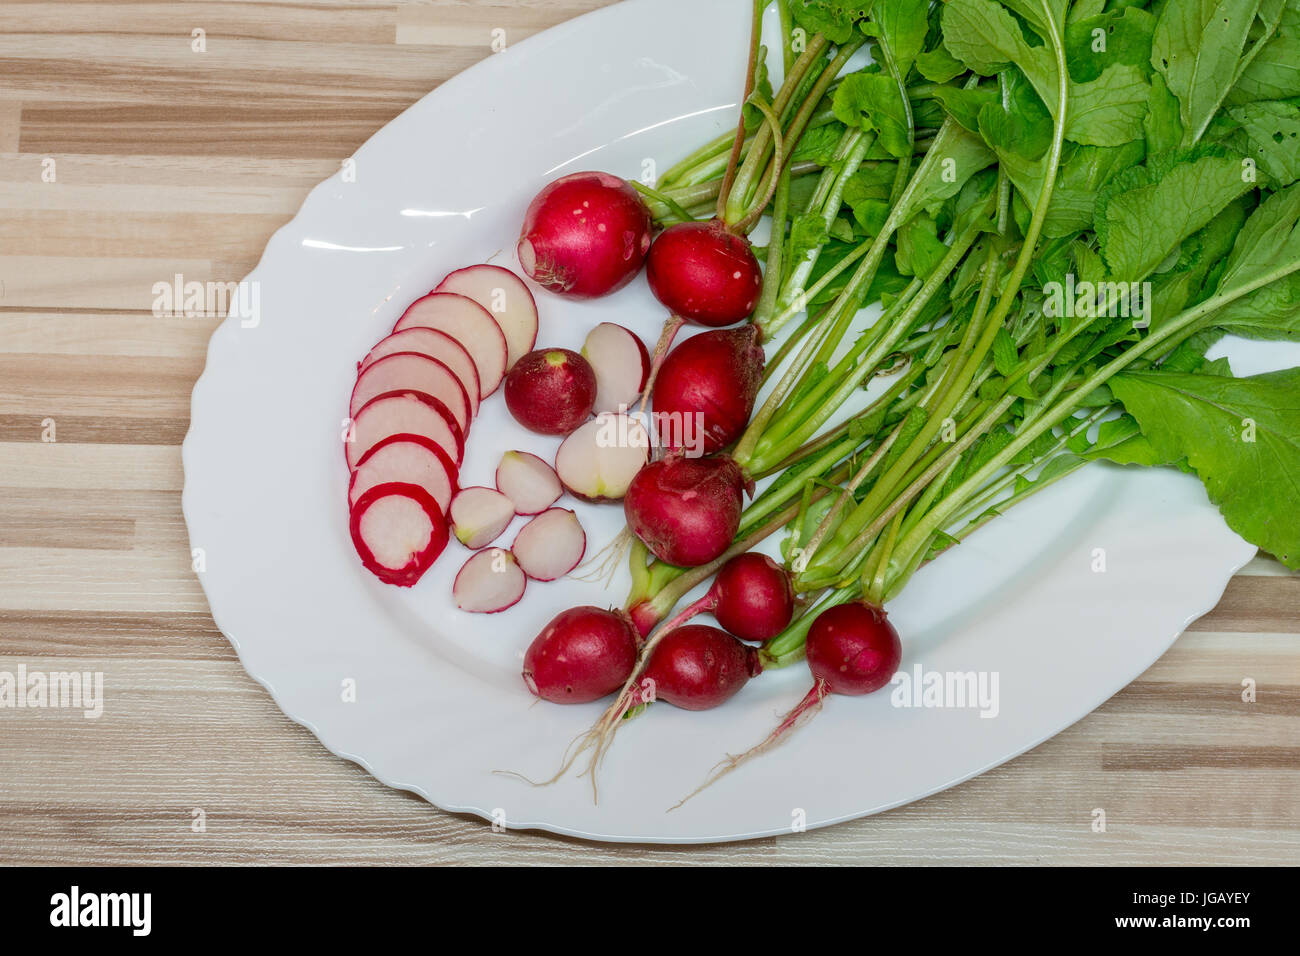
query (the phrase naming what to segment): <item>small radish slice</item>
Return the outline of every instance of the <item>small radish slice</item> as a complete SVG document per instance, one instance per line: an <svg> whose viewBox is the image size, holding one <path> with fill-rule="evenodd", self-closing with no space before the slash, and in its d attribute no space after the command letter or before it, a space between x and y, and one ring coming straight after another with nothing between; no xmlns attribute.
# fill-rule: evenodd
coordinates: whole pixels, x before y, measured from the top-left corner
<svg viewBox="0 0 1300 956"><path fill-rule="evenodd" d="M635 403L644 390L650 369L650 357L642 340L628 329L613 323L599 323L588 335L580 352L594 369L597 382L597 394L594 413L625 411Z"/></svg>
<svg viewBox="0 0 1300 956"><path fill-rule="evenodd" d="M396 333L392 333L376 345L358 366L358 372L364 371L377 360L396 353L409 352L424 354L441 362L449 368L461 382L469 398L472 415L477 415L480 399L480 386L477 369L472 357L460 342L446 333L435 329L420 327L413 327Z"/></svg>
<svg viewBox="0 0 1300 956"><path fill-rule="evenodd" d="M535 455L520 451L508 451L502 457L495 474L496 488L513 502L516 513L520 515L533 515L543 512L558 500L563 490L561 483L550 465Z"/></svg>
<svg viewBox="0 0 1300 956"><path fill-rule="evenodd" d="M565 576L578 566L585 554L586 535L575 513L567 509L553 508L531 519L519 532L511 549L519 566L528 577L538 581L552 581Z"/></svg>
<svg viewBox="0 0 1300 956"><path fill-rule="evenodd" d="M453 532L459 541L472 550L481 549L496 540L515 517L515 510L512 501L499 491L484 487L470 487L461 490L452 500L449 515Z"/></svg>
<svg viewBox="0 0 1300 956"><path fill-rule="evenodd" d="M507 367L512 366L519 358L534 348L538 330L538 314L534 298L522 279L513 272L500 266L483 264L458 270L448 275L434 291L461 294L472 299L489 312L500 326L506 340L508 352Z"/></svg>
<svg viewBox="0 0 1300 956"><path fill-rule="evenodd" d="M437 503L441 512L446 515L457 490L458 472L453 460L444 449L426 436L411 434L398 434L389 436L376 444L361 458L352 474L349 487L349 500L352 505L370 488L392 482L406 482L418 485L428 491Z"/></svg>
<svg viewBox="0 0 1300 956"><path fill-rule="evenodd" d="M527 579L510 552L499 548L478 551L465 564L458 573L453 584L453 596L459 609L475 613L496 613L507 609L517 603L524 593Z"/></svg>
<svg viewBox="0 0 1300 956"><path fill-rule="evenodd" d="M580 427L565 439L557 453L555 470L564 487L581 499L592 502L602 502L622 499L636 473L649 461L650 442L645 427L628 415L605 413Z"/></svg>
<svg viewBox="0 0 1300 956"><path fill-rule="evenodd" d="M415 327L425 327L442 331L459 341L473 358L480 379L480 398L485 398L497 388L506 372L508 352L504 334L490 313L471 298L453 293L435 292L416 300L399 319L392 331L396 332Z"/></svg>
<svg viewBox="0 0 1300 956"><path fill-rule="evenodd" d="M448 541L447 524L433 497L424 489L414 484L393 482L375 486L362 495L351 509L350 530L354 544L364 566L386 583L406 587L414 585L442 552Z"/></svg>
<svg viewBox="0 0 1300 956"><path fill-rule="evenodd" d="M424 436L445 450L457 466L463 460L464 448L463 433L451 411L438 399L420 392L396 391L377 396L353 415L347 440L344 444L348 467L354 469L368 451L390 436L401 434L415 434Z"/></svg>
<svg viewBox="0 0 1300 956"><path fill-rule="evenodd" d="M378 360L360 373L354 386L349 411L354 416L359 409L376 396L395 391L417 391L430 395L439 400L451 411L463 433L468 429L471 419L471 407L464 385L445 364L420 353L408 352L393 354Z"/></svg>

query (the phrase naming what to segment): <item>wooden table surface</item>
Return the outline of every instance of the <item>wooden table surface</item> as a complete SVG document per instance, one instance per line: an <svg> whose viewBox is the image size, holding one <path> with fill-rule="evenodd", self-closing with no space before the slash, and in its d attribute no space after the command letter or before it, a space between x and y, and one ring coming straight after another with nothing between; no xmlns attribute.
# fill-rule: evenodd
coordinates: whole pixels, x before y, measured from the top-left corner
<svg viewBox="0 0 1300 956"><path fill-rule="evenodd" d="M216 320L153 318L153 283L172 279L238 280L252 269L272 232L292 217L308 191L379 128L440 82L489 54L495 29L510 42L603 4L603 0L396 3L365 0L270 2L10 2L0 4L0 645L0 670L103 671L108 700L98 721L67 710L0 710L0 863L567 863L1297 863L1300 855L1300 578L1262 557L1231 581L1218 608L1193 626L1155 666L1092 715L1029 754L960 787L883 815L815 832L742 844L689 848L605 847L534 833L495 833L481 820L444 813L407 794L387 789L290 722L243 670L212 620L191 564L180 502L190 392ZM1241 700L1247 678L1258 687L1255 703ZM1097 807L1106 811L1106 832L1092 829Z"/></svg>

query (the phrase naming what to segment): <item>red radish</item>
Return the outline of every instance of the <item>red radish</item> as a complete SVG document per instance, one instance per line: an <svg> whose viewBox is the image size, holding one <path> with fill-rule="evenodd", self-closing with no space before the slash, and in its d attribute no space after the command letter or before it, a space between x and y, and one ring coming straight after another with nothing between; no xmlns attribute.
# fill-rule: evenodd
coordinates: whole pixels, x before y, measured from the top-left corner
<svg viewBox="0 0 1300 956"><path fill-rule="evenodd" d="M458 466L463 459L464 449L463 433L453 415L444 403L430 395L408 391L396 391L377 396L356 412L352 418L345 442L345 451L349 468L354 468L368 451L390 436L410 434L423 435L446 451Z"/></svg>
<svg viewBox="0 0 1300 956"><path fill-rule="evenodd" d="M654 242L647 259L647 278L653 294L674 315L695 323L712 327L731 325L748 317L756 307L762 287L762 272L748 240L729 231L721 221L716 219L706 222L684 222L668 227Z"/></svg>
<svg viewBox="0 0 1300 956"><path fill-rule="evenodd" d="M518 533L511 549L520 567L529 578L543 582L552 581L565 576L578 566L585 554L586 535L575 513L567 509L550 509L531 519Z"/></svg>
<svg viewBox="0 0 1300 956"><path fill-rule="evenodd" d="M738 528L742 509L745 480L740 468L732 459L725 457L695 459L678 456L672 456L646 465L631 482L623 499L628 528L662 561L682 567L693 567L705 564L719 557L731 544Z"/></svg>
<svg viewBox="0 0 1300 956"><path fill-rule="evenodd" d="M513 502L517 515L533 515L543 512L558 500L563 490L559 479L551 466L537 456L522 451L506 451L495 472L496 487Z"/></svg>
<svg viewBox="0 0 1300 956"><path fill-rule="evenodd" d="M711 709L724 703L736 694L751 678L761 672L762 666L756 649L742 643L730 634L709 625L690 624L675 628L657 643L641 676L633 705L662 700L681 708L694 711Z"/></svg>
<svg viewBox="0 0 1300 956"><path fill-rule="evenodd" d="M419 353L397 353L380 359L358 375L350 402L350 414L354 416L366 403L378 395L398 391L415 391L430 395L442 402L452 413L463 433L468 429L471 419L471 406L464 386L445 364Z"/></svg>
<svg viewBox="0 0 1300 956"><path fill-rule="evenodd" d="M487 310L468 297L451 293L431 293L415 301L398 320L392 331L397 332L416 326L440 330L459 341L473 358L479 376L480 398L485 398L497 388L505 374L508 356L507 343L502 329Z"/></svg>
<svg viewBox="0 0 1300 956"><path fill-rule="evenodd" d="M590 298L606 295L628 284L641 268L651 245L652 216L636 191L624 180L603 172L579 172L560 178L543 188L528 207L517 248L518 259L526 275L551 292L573 298Z"/></svg>
<svg viewBox="0 0 1300 956"><path fill-rule="evenodd" d="M750 552L734 556L722 566L706 594L674 616L665 627L676 628L698 614L711 612L725 630L744 641L764 642L778 635L790 624L794 610L794 591L789 574L774 559L757 552ZM648 601L642 601L628 610L641 632L647 635L659 622L662 614Z"/></svg>
<svg viewBox="0 0 1300 956"><path fill-rule="evenodd" d="M406 483L388 483L373 487L361 496L351 510L350 531L355 546L364 566L386 583L407 587L414 585L442 552L448 541L447 524L433 497L422 487Z"/></svg>
<svg viewBox="0 0 1300 956"><path fill-rule="evenodd" d="M579 354L567 349L552 348L533 351L522 357L511 369L505 380L504 395L507 407L517 421L530 430L541 434L568 435L590 417L596 395L596 377L589 363Z"/></svg>
<svg viewBox="0 0 1300 956"><path fill-rule="evenodd" d="M393 482L407 482L418 485L428 491L437 503L441 512L445 515L457 490L458 471L452 457L439 445L424 435L398 434L389 436L376 444L361 458L351 476L349 488L349 501L354 504L366 491L377 485Z"/></svg>
<svg viewBox="0 0 1300 956"><path fill-rule="evenodd" d="M650 357L642 340L628 329L613 323L604 322L597 325L586 337L581 353L591 365L595 374L597 387L594 409L596 413L625 411L633 405L642 394L650 371Z"/></svg>
<svg viewBox="0 0 1300 956"><path fill-rule="evenodd" d="M461 490L452 500L448 514L453 534L463 545L472 550L483 548L498 538L515 517L514 507L510 499L496 490L483 487L470 487Z"/></svg>
<svg viewBox="0 0 1300 956"><path fill-rule="evenodd" d="M377 344L358 366L358 372L363 371L380 359L396 353L409 352L424 354L441 362L449 368L461 382L469 398L472 415L477 415L480 399L480 385L477 369L471 356L458 341L442 331L423 327L412 327L399 332L391 334Z"/></svg>
<svg viewBox="0 0 1300 956"><path fill-rule="evenodd" d="M653 398L660 443L668 449L686 449L696 454L708 454L731 444L739 438L749 421L764 372L764 353L758 342L758 331L753 325L741 328L703 332L680 343L665 359L656 379Z"/></svg>
<svg viewBox="0 0 1300 956"><path fill-rule="evenodd" d="M523 678L531 692L542 699L556 703L585 703L596 700L619 689L631 673L636 661L639 636L625 614L592 606L583 606L561 612L546 625L528 647L524 657Z"/></svg>
<svg viewBox="0 0 1300 956"><path fill-rule="evenodd" d="M453 596L459 608L472 613L496 613L510 608L520 600L526 588L526 577L509 551L497 548L476 551L459 571L453 583Z"/></svg>
<svg viewBox="0 0 1300 956"><path fill-rule="evenodd" d="M534 347L538 329L538 314L534 298L526 285L514 272L499 266L483 264L458 270L448 275L434 291L461 294L472 299L489 312L499 325L506 339L508 352L507 365L511 366Z"/></svg>
<svg viewBox="0 0 1300 956"><path fill-rule="evenodd" d="M644 427L631 416L607 413L581 426L562 442L556 456L555 471L565 488L580 499L591 502L603 502L621 499L636 475L649 460L650 444L649 436Z"/></svg>

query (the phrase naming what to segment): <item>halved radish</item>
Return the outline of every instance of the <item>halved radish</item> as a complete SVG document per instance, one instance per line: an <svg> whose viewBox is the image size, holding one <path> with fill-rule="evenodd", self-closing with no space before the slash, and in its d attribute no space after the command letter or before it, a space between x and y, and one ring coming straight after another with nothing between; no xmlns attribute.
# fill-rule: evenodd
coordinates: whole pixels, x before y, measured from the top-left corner
<svg viewBox="0 0 1300 956"><path fill-rule="evenodd" d="M472 550L479 550L497 539L515 517L515 510L512 501L499 491L484 487L470 487L461 490L452 500L449 514L452 531L460 542Z"/></svg>
<svg viewBox="0 0 1300 956"><path fill-rule="evenodd" d="M453 596L459 609L476 613L494 613L508 609L520 600L526 588L526 577L510 552L499 548L493 548L474 553L458 573L453 584Z"/></svg>
<svg viewBox="0 0 1300 956"><path fill-rule="evenodd" d="M520 515L533 515L543 512L558 500L563 490L560 482L551 466L536 455L520 451L507 451L502 457L495 474L496 488L513 502L516 513Z"/></svg>
<svg viewBox="0 0 1300 956"><path fill-rule="evenodd" d="M642 340L628 329L613 323L603 322L594 327L587 336L581 351L594 370L598 382L594 413L625 411L635 403L644 390L650 369L650 357Z"/></svg>
<svg viewBox="0 0 1300 956"><path fill-rule="evenodd" d="M458 489L458 470L453 460L442 447L426 436L413 434L396 434L387 437L376 444L361 458L352 474L349 487L349 501L354 504L366 491L377 485L393 482L406 482L422 486L434 499L445 516Z"/></svg>
<svg viewBox="0 0 1300 956"><path fill-rule="evenodd" d="M650 459L650 443L648 433L640 423L628 415L605 413L580 427L563 441L557 453L555 470L564 487L581 499L593 502L614 501L622 498L635 475Z"/></svg>
<svg viewBox="0 0 1300 956"><path fill-rule="evenodd" d="M480 399L480 386L477 369L472 357L460 342L446 333L439 330L416 326L391 334L377 344L358 366L358 372L363 371L377 360L396 353L413 352L427 355L445 364L457 377L464 387L470 401L472 415L477 415Z"/></svg>
<svg viewBox="0 0 1300 956"><path fill-rule="evenodd" d="M416 352L391 354L378 360L359 374L355 384L350 402L350 414L354 416L361 407L378 395L396 391L418 391L438 399L451 411L463 433L467 431L472 417L471 407L465 387L450 369L440 361Z"/></svg>
<svg viewBox="0 0 1300 956"><path fill-rule="evenodd" d="M488 311L500 326L507 342L509 367L534 347L538 330L538 314L534 298L522 279L511 271L499 266L483 264L458 270L448 275L434 291L460 294L471 298Z"/></svg>
<svg viewBox="0 0 1300 956"><path fill-rule="evenodd" d="M553 581L566 575L579 565L585 553L586 543L585 533L575 513L567 509L553 508L531 519L518 533L511 549L519 566L528 577L540 581Z"/></svg>
<svg viewBox="0 0 1300 956"><path fill-rule="evenodd" d="M393 482L374 486L361 496L351 510L350 533L357 551L365 567L386 583L407 587L414 585L442 552L448 541L447 524L433 497L423 488L414 484Z"/></svg>
<svg viewBox="0 0 1300 956"><path fill-rule="evenodd" d="M438 399L424 393L408 391L395 391L376 396L352 416L349 438L344 444L348 466L353 469L369 450L390 436L402 434L423 435L445 450L458 466L463 459L464 449L463 433L451 411Z"/></svg>
<svg viewBox="0 0 1300 956"><path fill-rule="evenodd" d="M399 319L392 331L396 332L415 327L425 327L442 331L459 341L473 358L479 376L480 398L485 398L497 388L506 372L508 352L506 340L501 328L489 312L471 298L453 293L435 292L416 300Z"/></svg>

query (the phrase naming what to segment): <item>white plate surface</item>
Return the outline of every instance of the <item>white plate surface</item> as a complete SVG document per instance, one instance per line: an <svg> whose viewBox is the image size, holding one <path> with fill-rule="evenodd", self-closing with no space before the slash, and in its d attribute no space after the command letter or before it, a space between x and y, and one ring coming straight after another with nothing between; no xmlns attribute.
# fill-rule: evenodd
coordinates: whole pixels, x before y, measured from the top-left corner
<svg viewBox="0 0 1300 956"><path fill-rule="evenodd" d="M1145 670L1189 622L1215 605L1227 580L1256 550L1228 530L1196 481L1178 473L1091 466L995 522L918 575L890 612L905 641L903 670L997 673L1000 711L990 719L971 709L900 708L883 692L864 699L834 699L797 737L669 814L721 756L752 745L804 693L809 678L803 664L763 676L717 711L693 715L662 704L625 728L604 767L598 805L583 779L534 788L494 769L548 777L566 744L598 714L601 706L558 707L534 702L518 677L523 650L542 624L565 606L621 603L628 582L532 584L522 603L504 614L472 617L453 608L449 585L465 553L454 542L434 570L410 591L383 586L361 568L348 539L340 429L357 362L411 302L456 267L488 259L515 267L512 250L525 205L544 183L566 172L601 168L633 179L652 161L660 169L732 123L745 43L747 1L636 0L593 13L511 47L437 89L376 134L355 156L355 177L336 175L313 190L296 218L275 235L248 281L258 283L261 320L252 328L233 315L213 335L184 447L184 510L216 622L285 713L389 785L414 791L442 808L598 840L680 842L738 840L820 826L888 809L956 784L1027 750L1085 715ZM632 327L652 343L663 313L640 280L608 299L577 305L540 292L541 344L578 347L590 327L607 319ZM516 447L552 457L556 442L524 433L511 422L498 395L487 402L471 434L462 483L489 484L500 452ZM621 508L574 504L596 548L622 527ZM1244 353L1239 373L1296 361L1273 348ZM1105 572L1095 572L1096 549L1105 549ZM355 702L344 702L344 682L355 685Z"/></svg>

